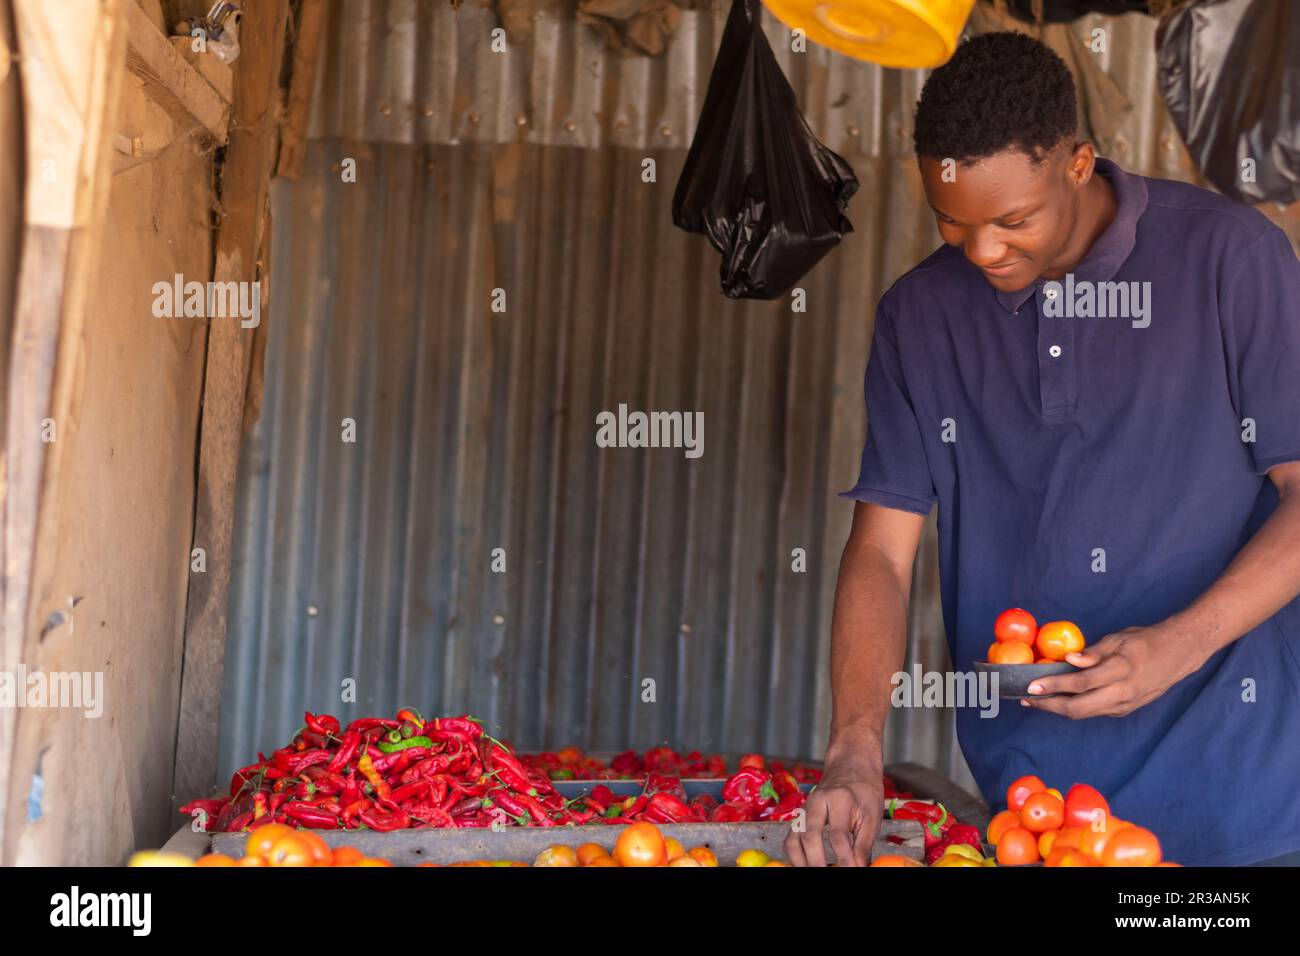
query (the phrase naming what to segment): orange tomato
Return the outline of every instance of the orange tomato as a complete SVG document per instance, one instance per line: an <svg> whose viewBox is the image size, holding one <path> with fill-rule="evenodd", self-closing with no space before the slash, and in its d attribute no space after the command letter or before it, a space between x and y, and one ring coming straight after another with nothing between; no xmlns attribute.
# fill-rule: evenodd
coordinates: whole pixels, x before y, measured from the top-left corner
<svg viewBox="0 0 1300 956"><path fill-rule="evenodd" d="M996 849L996 858L999 865L1014 866L1030 864L1039 861L1038 845L1036 835L1021 827L1014 827L1003 833Z"/></svg>
<svg viewBox="0 0 1300 956"><path fill-rule="evenodd" d="M669 863L686 855L685 849L679 841L673 838L668 838L665 840L666 858Z"/></svg>
<svg viewBox="0 0 1300 956"><path fill-rule="evenodd" d="M354 847L341 847L334 850L332 865L336 867L341 867L354 866L364 858L364 854Z"/></svg>
<svg viewBox="0 0 1300 956"><path fill-rule="evenodd" d="M578 763L582 760L583 753L577 746L568 746L557 752L557 756L562 765L570 765Z"/></svg>
<svg viewBox="0 0 1300 956"><path fill-rule="evenodd" d="M1093 827L1083 828L1080 836L1078 848L1099 864L1101 861L1106 843L1118 830L1113 826L1099 828Z"/></svg>
<svg viewBox="0 0 1300 956"><path fill-rule="evenodd" d="M718 865L716 856L712 850L705 846L702 845L693 847L688 851L687 855L694 859L705 867L717 867Z"/></svg>
<svg viewBox="0 0 1300 956"><path fill-rule="evenodd" d="M1080 841L1086 828L1071 826L1065 826L1058 831L1053 844L1053 849L1068 848L1078 849L1080 846Z"/></svg>
<svg viewBox="0 0 1300 956"><path fill-rule="evenodd" d="M647 822L637 822L628 825L618 838L612 856L620 865L628 867L653 867L665 865L667 859L667 851L663 837L657 827Z"/></svg>
<svg viewBox="0 0 1300 956"><path fill-rule="evenodd" d="M1076 653L1084 649L1085 641L1082 632L1074 623L1067 621L1055 621L1043 624L1039 630L1035 643L1040 656L1056 661L1062 661L1068 653Z"/></svg>
<svg viewBox="0 0 1300 956"><path fill-rule="evenodd" d="M1025 775L1012 782L1007 791L1007 805L1010 810L1020 811L1026 800L1032 794L1046 791L1046 785L1040 778L1034 775Z"/></svg>
<svg viewBox="0 0 1300 956"><path fill-rule="evenodd" d="M578 867L580 862L575 850L571 846L557 844L547 847L537 856L532 865L536 867Z"/></svg>
<svg viewBox="0 0 1300 956"><path fill-rule="evenodd" d="M1065 813L1067 826L1091 827L1093 819L1099 809L1107 816L1111 812L1108 803L1101 793L1089 785L1076 783L1069 789L1065 798Z"/></svg>
<svg viewBox="0 0 1300 956"><path fill-rule="evenodd" d="M1052 850L1056 839L1060 832L1059 828L1041 832L1038 838L1038 851L1040 856L1045 860L1048 858Z"/></svg>
<svg viewBox="0 0 1300 956"><path fill-rule="evenodd" d="M1009 641L1007 642L996 642L989 647L988 654L988 662L996 664L1032 664L1035 660L1033 649L1027 644L1017 641Z"/></svg>
<svg viewBox="0 0 1300 956"><path fill-rule="evenodd" d="M621 865L610 856L606 854L592 859L583 866L589 867L617 867Z"/></svg>
<svg viewBox="0 0 1300 956"><path fill-rule="evenodd" d="M994 632L996 640L1000 642L1019 642L1032 645L1038 629L1036 621L1030 613L1020 608L1011 608L1001 613L995 621Z"/></svg>
<svg viewBox="0 0 1300 956"><path fill-rule="evenodd" d="M367 867L371 868L380 867L394 867L390 861L384 859L365 857L355 865L359 867Z"/></svg>
<svg viewBox="0 0 1300 956"><path fill-rule="evenodd" d="M791 864L783 860L770 860L762 866L766 867L791 867Z"/></svg>
<svg viewBox="0 0 1300 956"><path fill-rule="evenodd" d="M871 861L870 867L922 867L924 864L917 860L904 856L893 854L885 854L877 857Z"/></svg>
<svg viewBox="0 0 1300 956"><path fill-rule="evenodd" d="M1097 865L1093 860L1076 847L1058 847L1054 848L1051 854L1044 861L1044 867L1093 867Z"/></svg>
<svg viewBox="0 0 1300 956"><path fill-rule="evenodd" d="M1005 810L995 815L990 822L987 831L988 843L995 846L1003 833L1012 828L1021 826L1020 814L1014 810Z"/></svg>
<svg viewBox="0 0 1300 956"><path fill-rule="evenodd" d="M237 860L225 854L215 853L209 853L199 857L196 861L194 865L200 867L234 867L238 866Z"/></svg>
<svg viewBox="0 0 1300 956"><path fill-rule="evenodd" d="M241 867L265 867L269 864L264 856L246 856L237 861L237 865Z"/></svg>
<svg viewBox="0 0 1300 956"><path fill-rule="evenodd" d="M1058 829L1064 824L1064 804L1058 797L1044 791L1030 794L1019 811L1023 827L1033 833L1040 834L1046 831Z"/></svg>
<svg viewBox="0 0 1300 956"><path fill-rule="evenodd" d="M316 865L316 857L313 846L296 832L276 841L266 855L267 864L274 867L307 867Z"/></svg>
<svg viewBox="0 0 1300 956"><path fill-rule="evenodd" d="M1105 843L1099 862L1108 867L1144 867L1153 866L1161 862L1162 852L1157 838L1149 829L1134 825L1116 830Z"/></svg>
<svg viewBox="0 0 1300 956"><path fill-rule="evenodd" d="M667 866L672 867L694 867L698 868L702 865L691 857L683 855L668 862Z"/></svg>
<svg viewBox="0 0 1300 956"><path fill-rule="evenodd" d="M296 834L296 829L283 824L271 823L260 827L250 833L246 842L245 851L246 856L266 856L275 842L283 837Z"/></svg>
<svg viewBox="0 0 1300 956"><path fill-rule="evenodd" d="M607 856L608 852L604 847L599 844L592 842L588 842L578 847L576 851L577 859L580 865L585 866L589 864L592 860L600 856Z"/></svg>
<svg viewBox="0 0 1300 956"><path fill-rule="evenodd" d="M332 852L326 842L317 834L308 830L298 830L297 834L300 840L310 847L316 865L323 866L332 866Z"/></svg>

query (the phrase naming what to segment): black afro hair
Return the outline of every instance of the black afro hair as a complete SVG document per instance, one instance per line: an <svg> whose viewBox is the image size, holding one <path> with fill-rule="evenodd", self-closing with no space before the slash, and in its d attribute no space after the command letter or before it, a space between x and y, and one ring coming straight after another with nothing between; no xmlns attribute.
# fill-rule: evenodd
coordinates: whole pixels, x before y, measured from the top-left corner
<svg viewBox="0 0 1300 956"><path fill-rule="evenodd" d="M1065 138L1075 136L1077 125L1076 93L1068 67L1054 51L1031 37L1017 32L997 32L978 35L962 43L948 63L935 70L925 83L914 115L914 148L918 155L969 162L1011 149L1019 150L1037 164Z"/></svg>

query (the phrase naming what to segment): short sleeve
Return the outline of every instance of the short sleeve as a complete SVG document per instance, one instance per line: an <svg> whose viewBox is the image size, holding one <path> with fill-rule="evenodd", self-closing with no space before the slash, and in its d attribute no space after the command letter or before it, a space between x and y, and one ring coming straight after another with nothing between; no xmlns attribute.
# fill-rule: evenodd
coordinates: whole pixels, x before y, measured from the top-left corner
<svg viewBox="0 0 1300 956"><path fill-rule="evenodd" d="M1300 264L1284 232L1273 226L1240 251L1220 294L1220 320L1222 324L1230 387L1235 408L1242 422L1243 436L1253 430L1253 441L1247 444L1257 474L1263 475L1276 464L1300 459Z"/></svg>
<svg viewBox="0 0 1300 956"><path fill-rule="evenodd" d="M883 303L878 308L865 381L867 432L857 484L850 490L840 493L843 497L927 516L937 500L920 428L907 388L894 327Z"/></svg>

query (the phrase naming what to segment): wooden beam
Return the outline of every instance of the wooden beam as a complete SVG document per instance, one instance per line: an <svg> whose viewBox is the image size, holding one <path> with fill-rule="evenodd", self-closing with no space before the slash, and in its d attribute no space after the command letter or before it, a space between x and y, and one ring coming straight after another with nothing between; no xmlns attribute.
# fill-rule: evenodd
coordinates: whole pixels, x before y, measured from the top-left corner
<svg viewBox="0 0 1300 956"><path fill-rule="evenodd" d="M255 329L242 327L240 321L218 320L209 324L193 546L205 549L207 570L191 574L180 695L173 793L174 806L211 792L215 778L224 668L236 485L246 384ZM233 118L222 176L224 216L217 230L214 282L261 282L265 310L269 264L259 258L267 225L270 181L275 165L280 117L280 77L289 7L288 0L267 0L246 6L241 22L241 55L235 68Z"/></svg>
<svg viewBox="0 0 1300 956"><path fill-rule="evenodd" d="M227 104L233 103L233 72L231 65L222 61L210 52L196 52L193 48L193 37L172 36L168 38L174 50L207 81Z"/></svg>
<svg viewBox="0 0 1300 956"><path fill-rule="evenodd" d="M317 67L321 54L328 10L325 0L303 0L300 10L297 39L294 45L292 69L277 175L292 180L298 179L301 173L306 147L306 137Z"/></svg>
<svg viewBox="0 0 1300 956"><path fill-rule="evenodd" d="M144 81L146 92L183 128L200 129L217 144L226 144L231 107L185 58L173 46L169 38L159 31L148 15L134 3L127 3L127 69Z"/></svg>

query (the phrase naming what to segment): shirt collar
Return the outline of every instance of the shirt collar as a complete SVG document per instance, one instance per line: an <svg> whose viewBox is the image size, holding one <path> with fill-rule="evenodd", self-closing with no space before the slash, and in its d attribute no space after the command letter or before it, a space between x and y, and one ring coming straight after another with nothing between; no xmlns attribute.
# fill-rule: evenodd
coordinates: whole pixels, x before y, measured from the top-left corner
<svg viewBox="0 0 1300 956"><path fill-rule="evenodd" d="M1083 259L1072 271L1076 281L1104 282L1113 278L1135 247L1138 221L1145 210L1148 200L1146 180L1141 176L1128 173L1112 161L1099 157L1095 161L1095 171L1109 180L1114 191L1117 208L1112 222L1092 246ZM1012 292L994 291L1001 305L1009 311L1016 312L1047 280L1038 279L1023 289Z"/></svg>

